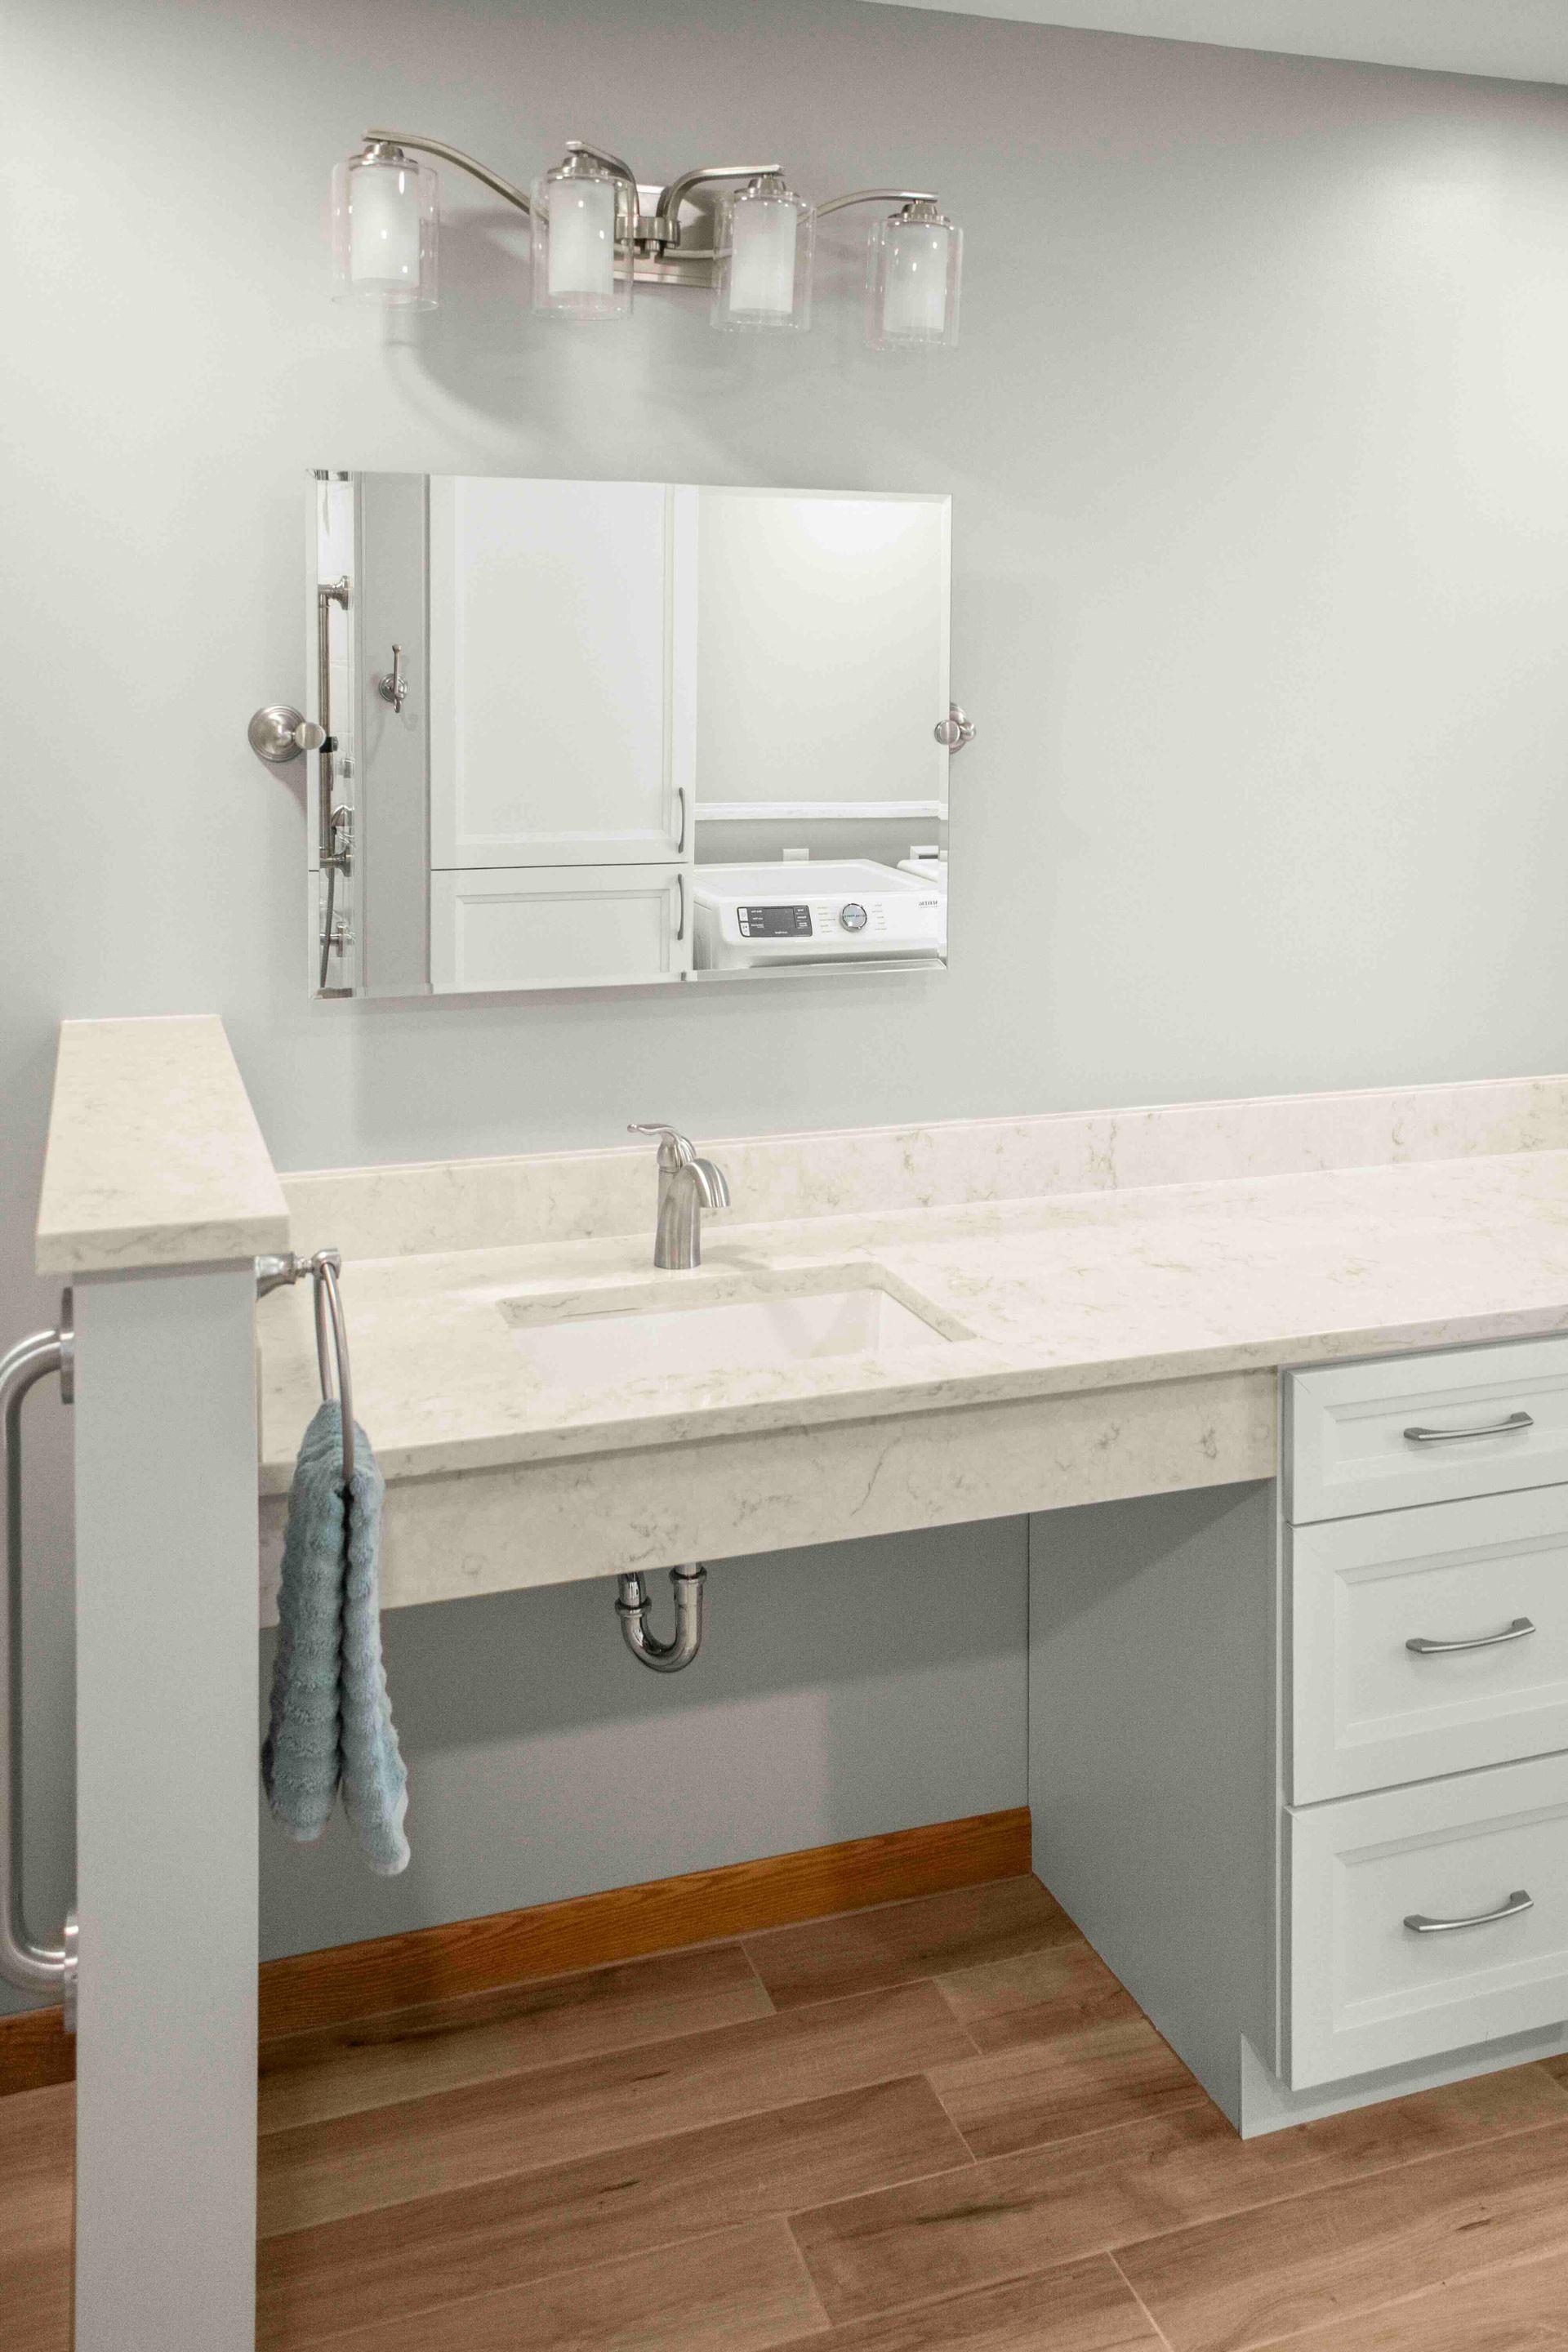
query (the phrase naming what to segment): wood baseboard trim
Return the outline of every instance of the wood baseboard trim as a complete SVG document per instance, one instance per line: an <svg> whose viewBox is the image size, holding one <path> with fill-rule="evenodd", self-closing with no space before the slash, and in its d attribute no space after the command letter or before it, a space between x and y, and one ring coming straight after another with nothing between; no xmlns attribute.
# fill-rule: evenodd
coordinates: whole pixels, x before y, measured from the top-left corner
<svg viewBox="0 0 1568 2352"><path fill-rule="evenodd" d="M264 2040L534 1978L567 1972L846 1911L1025 1874L1031 1868L1030 1811L1021 1807L851 1841L268 1961L259 1971L260 2032ZM75 2052L54 2008L0 2020L0 2094L70 2079Z"/></svg>
<svg viewBox="0 0 1568 2352"><path fill-rule="evenodd" d="M1025 1873L1031 1867L1029 1810L1016 1808L690 1874L268 1962L261 1969L261 2033L267 2038L542 1976L563 1973L688 1945Z"/></svg>
<svg viewBox="0 0 1568 2352"><path fill-rule="evenodd" d="M0 2096L70 2082L75 2075L75 2041L64 2032L62 2010L57 2005L0 2016Z"/></svg>

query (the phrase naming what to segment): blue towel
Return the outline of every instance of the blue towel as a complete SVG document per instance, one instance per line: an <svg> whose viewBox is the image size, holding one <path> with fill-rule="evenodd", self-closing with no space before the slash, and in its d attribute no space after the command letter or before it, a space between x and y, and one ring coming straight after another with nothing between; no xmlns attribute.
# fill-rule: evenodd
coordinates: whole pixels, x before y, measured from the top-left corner
<svg viewBox="0 0 1568 2352"><path fill-rule="evenodd" d="M342 1417L338 1402L329 1400L315 1413L304 1436L291 1486L279 1596L279 1635L261 1771L271 1811L292 1839L310 1843L323 1832L341 1785L346 1812L374 1871L389 1876L403 1871L410 1858L403 1825L407 1805L405 1769L392 1720L380 1638L379 1557L384 1482L363 1433L355 1423L355 1470L346 1504L342 1486Z"/></svg>

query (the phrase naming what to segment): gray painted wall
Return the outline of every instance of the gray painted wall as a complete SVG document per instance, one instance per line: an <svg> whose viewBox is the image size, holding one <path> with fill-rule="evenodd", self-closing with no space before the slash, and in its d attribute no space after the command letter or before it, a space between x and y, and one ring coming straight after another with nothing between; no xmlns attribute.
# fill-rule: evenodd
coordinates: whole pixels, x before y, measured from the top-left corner
<svg viewBox="0 0 1568 2352"><path fill-rule="evenodd" d="M710 1565L705 1654L678 1680L652 1675L626 1652L613 1610L614 1584L600 1580L394 1612L385 1622L388 1673L410 1775L410 1867L399 1880L375 1880L357 1861L341 1816L317 1848L292 1849L268 1822L262 1839L263 1952L268 1955L479 1913L1023 1803L1026 1776L1026 1523L1010 1520ZM671 1629L668 1584L658 1578L656 1631ZM264 1683L274 1642L263 1642Z"/></svg>
<svg viewBox="0 0 1568 2352"><path fill-rule="evenodd" d="M225 1015L279 1163L293 1167L608 1140L630 1116L674 1116L699 1134L1557 1069L1564 1063L1568 549L1568 94L818 0L763 11L705 0L13 0L7 23L5 572L7 800L0 1021L1 1331L46 1319L29 1244L58 1017L208 1009ZM251 760L242 729L258 701L301 694L299 478L310 463L947 489L955 499L955 681L983 731L954 773L952 969L947 977L547 1003L310 1005L300 991L303 830L297 790ZM606 1783L640 1787L653 1725L668 1767L747 1800L649 1839L634 1874L948 1812L1021 1794L1022 1666L994 1592L965 1685L994 1749L958 1724L935 1751L921 1676L896 1645L861 1648L854 1751L827 1739L845 1692L832 1632L794 1647L810 1580L795 1558L717 1580L713 1666L671 1686L631 1684L589 1594L415 1613L393 1633L398 1695L441 1834L408 1890L435 1916L563 1890L562 1825L542 1829L528 1685L467 1730L501 1627L525 1657L555 1641ZM930 179L970 232L963 346L932 367L883 362L861 346L852 227L825 229L816 330L775 346L717 337L686 299L648 298L626 329L574 335L531 320L510 216L449 173L441 311L387 328L330 304L322 238L329 164L377 118L435 131L524 177L580 131L660 173L726 150L777 147L807 191ZM42 1916L68 1887L68 1559L61 1412L36 1404L29 1609L33 1864ZM361 1932L379 1905L333 1853L268 1855L270 1946ZM830 1570L884 1627L948 1538L838 1554ZM582 1885L625 1873L627 1850L605 1813L569 1825ZM965 1584L1024 1587L1016 1532L965 1540Z"/></svg>

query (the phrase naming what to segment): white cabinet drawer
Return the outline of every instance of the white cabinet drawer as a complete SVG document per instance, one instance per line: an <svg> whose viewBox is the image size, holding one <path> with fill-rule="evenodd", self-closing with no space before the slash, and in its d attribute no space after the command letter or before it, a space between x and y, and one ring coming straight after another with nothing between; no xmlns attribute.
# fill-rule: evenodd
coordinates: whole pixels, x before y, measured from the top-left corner
<svg viewBox="0 0 1568 2352"><path fill-rule="evenodd" d="M1568 1337L1392 1359L1292 1373L1286 1381L1284 1471L1286 1517L1297 1524L1568 1481Z"/></svg>
<svg viewBox="0 0 1568 2352"><path fill-rule="evenodd" d="M1288 1954L1287 2078L1299 2089L1557 2022L1568 2016L1568 1757L1556 1756L1337 1802L1286 1816ZM1513 1905L1510 1916L1418 1934L1407 1918L1478 1922Z"/></svg>
<svg viewBox="0 0 1568 2352"><path fill-rule="evenodd" d="M1552 1487L1288 1529L1291 1800L1297 1805L1568 1748L1568 1487Z"/></svg>
<svg viewBox="0 0 1568 2352"><path fill-rule="evenodd" d="M436 992L508 992L528 988L564 988L677 980L689 969L692 930L689 873L682 866L669 864L437 870L430 875L431 981Z"/></svg>

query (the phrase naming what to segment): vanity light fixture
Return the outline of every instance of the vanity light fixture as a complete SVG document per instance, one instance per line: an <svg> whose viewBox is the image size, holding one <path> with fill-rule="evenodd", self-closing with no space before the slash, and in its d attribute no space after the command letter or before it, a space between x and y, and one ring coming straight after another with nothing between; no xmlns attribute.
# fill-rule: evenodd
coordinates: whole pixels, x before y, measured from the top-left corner
<svg viewBox="0 0 1568 2352"><path fill-rule="evenodd" d="M815 215L811 206L787 187L781 173L756 175L734 194L721 197L717 211L711 324L723 331L777 328L800 331L809 327L815 241Z"/></svg>
<svg viewBox="0 0 1568 2352"><path fill-rule="evenodd" d="M361 153L338 164L332 177L332 212L336 291L363 301L391 307L436 308L438 174L430 167L406 156L399 146L369 141Z"/></svg>
<svg viewBox="0 0 1568 2352"><path fill-rule="evenodd" d="M470 175L531 219L533 309L538 314L584 320L616 319L630 313L635 283L710 289L710 323L721 331L800 331L809 327L816 221L852 205L894 206L873 221L868 236L867 334L875 349L950 347L957 339L963 236L931 191L862 189L814 206L790 188L778 164L707 165L686 171L663 186L639 183L626 162L581 140L568 141L563 159L524 191L451 145L422 135L372 130L360 152L337 165L333 177L335 289L338 299L395 307L435 308L437 299L438 177L418 154L436 156Z"/></svg>
<svg viewBox="0 0 1568 2352"><path fill-rule="evenodd" d="M635 184L626 168L571 141L563 162L534 181L531 194L532 307L537 313L583 320L610 319L626 316L631 309L633 245L627 232L637 201Z"/></svg>
<svg viewBox="0 0 1568 2352"><path fill-rule="evenodd" d="M875 348L951 346L956 342L962 266L962 231L942 215L935 199L918 199L906 204L899 214L873 223L868 244L868 336Z"/></svg>

